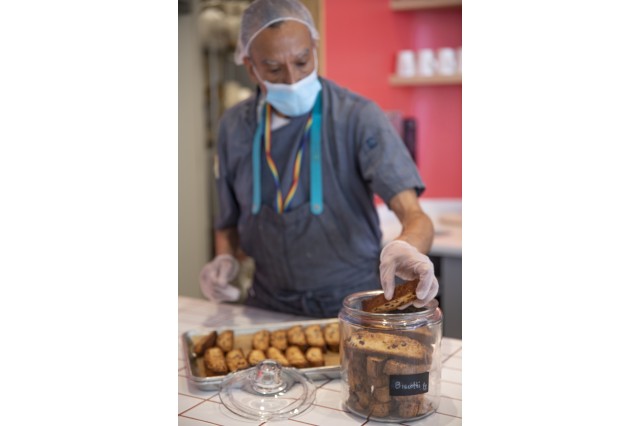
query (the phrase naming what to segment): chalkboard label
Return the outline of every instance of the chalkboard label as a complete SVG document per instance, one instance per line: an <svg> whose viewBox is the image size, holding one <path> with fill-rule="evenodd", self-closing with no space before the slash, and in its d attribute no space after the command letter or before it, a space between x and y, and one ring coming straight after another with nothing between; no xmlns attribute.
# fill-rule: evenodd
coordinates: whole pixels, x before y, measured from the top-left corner
<svg viewBox="0 0 640 426"><path fill-rule="evenodd" d="M424 373L405 375L390 375L389 387L391 396L405 396L421 394L428 392L429 378L429 372L424 372Z"/></svg>

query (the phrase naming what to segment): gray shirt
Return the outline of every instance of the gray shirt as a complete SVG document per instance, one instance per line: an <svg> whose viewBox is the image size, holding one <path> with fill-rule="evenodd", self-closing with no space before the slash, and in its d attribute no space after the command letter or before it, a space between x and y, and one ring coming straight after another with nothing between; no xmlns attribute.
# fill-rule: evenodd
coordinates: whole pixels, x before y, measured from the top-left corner
<svg viewBox="0 0 640 426"><path fill-rule="evenodd" d="M381 233L373 197L376 193L388 204L392 197L405 189L414 189L419 196L425 188L415 165L401 139L383 112L375 103L321 78L323 103L322 118L322 172L324 212L317 217L318 225L301 225L304 218L313 216L309 209L310 180L309 175L309 144L305 148L298 191L292 203L291 212L281 216L274 213L275 185L264 156L264 143L261 154L261 165L263 215L258 219L252 213L252 149L256 123L257 100L255 96L242 102L225 112L221 120L218 147L219 173L217 180L219 211L215 224L216 229L238 227L241 248L256 260L256 274L254 287L263 300L271 294L287 296L286 304L262 300L264 307L292 312L322 316L337 314L342 298L355 290L380 289L378 273ZM291 184L294 160L307 116L295 118L287 125L272 132L272 155L277 165L285 196ZM311 299L323 299L328 308L317 313L307 307L288 309L291 303L289 295L305 293ZM264 230L272 226L274 231L268 237Z"/></svg>

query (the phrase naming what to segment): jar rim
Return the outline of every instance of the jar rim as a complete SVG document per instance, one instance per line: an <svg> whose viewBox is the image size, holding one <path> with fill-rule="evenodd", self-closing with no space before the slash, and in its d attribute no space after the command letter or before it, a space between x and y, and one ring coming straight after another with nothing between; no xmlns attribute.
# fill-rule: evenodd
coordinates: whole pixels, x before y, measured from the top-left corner
<svg viewBox="0 0 640 426"><path fill-rule="evenodd" d="M429 323L439 322L442 318L442 314L440 309L438 300L434 298L423 308L409 312L404 312L400 311L376 313L372 312L367 312L362 310L362 301L371 297L377 296L383 293L383 290L369 290L350 294L343 299L343 310L349 315L354 315L360 317L365 317L371 321L392 322L399 321L411 323L425 321Z"/></svg>

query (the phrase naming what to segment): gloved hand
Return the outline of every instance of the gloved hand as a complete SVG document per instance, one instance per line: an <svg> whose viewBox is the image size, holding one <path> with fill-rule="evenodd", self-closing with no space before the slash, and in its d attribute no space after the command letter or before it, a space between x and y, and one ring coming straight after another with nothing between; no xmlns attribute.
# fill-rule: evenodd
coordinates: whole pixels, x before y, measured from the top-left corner
<svg viewBox="0 0 640 426"><path fill-rule="evenodd" d="M436 296L439 288L438 282L435 276L434 268L433 264L427 256L419 252L415 247L404 241L400 240L394 240L386 245L383 249L380 256L380 270L381 282L385 297L388 300L392 299L395 288L395 275L407 281L416 279L420 279L419 283L416 289L417 300L412 304L417 307L423 307Z"/></svg>
<svg viewBox="0 0 640 426"><path fill-rule="evenodd" d="M203 294L207 299L220 302L231 301L237 301L240 297L240 290L229 283L237 277L239 270L239 262L232 256L227 254L223 254L217 256L210 262L205 265L200 274L200 287Z"/></svg>

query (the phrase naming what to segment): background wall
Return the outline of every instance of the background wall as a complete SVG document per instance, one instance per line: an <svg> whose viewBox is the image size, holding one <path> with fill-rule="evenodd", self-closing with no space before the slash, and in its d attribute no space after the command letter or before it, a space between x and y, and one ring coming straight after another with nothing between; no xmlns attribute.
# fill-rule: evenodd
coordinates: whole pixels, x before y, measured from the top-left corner
<svg viewBox="0 0 640 426"><path fill-rule="evenodd" d="M199 287L199 272L210 257L210 239L209 200L208 188L211 177L208 166L209 156L206 144L205 95L204 65L196 25L196 13L179 15L178 53L179 103L178 115L179 207L178 217L179 235L179 280L178 291L180 295L202 298ZM192 11L197 3L192 0Z"/></svg>
<svg viewBox="0 0 640 426"><path fill-rule="evenodd" d="M417 120L417 164L427 187L423 197L436 198L462 198L462 85L441 86L393 87L389 84L389 77L394 73L396 52L402 49L457 47L462 46L462 12L460 7L399 12L390 9L388 0L324 0L326 68L325 76L346 87L377 102L384 110L399 110L406 116L414 116Z"/></svg>

